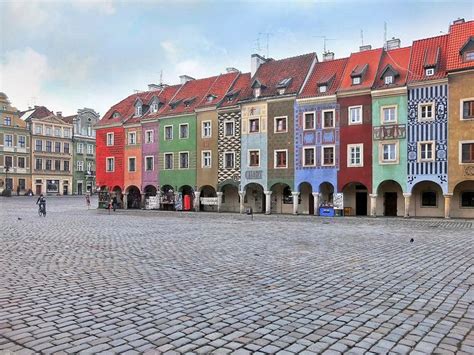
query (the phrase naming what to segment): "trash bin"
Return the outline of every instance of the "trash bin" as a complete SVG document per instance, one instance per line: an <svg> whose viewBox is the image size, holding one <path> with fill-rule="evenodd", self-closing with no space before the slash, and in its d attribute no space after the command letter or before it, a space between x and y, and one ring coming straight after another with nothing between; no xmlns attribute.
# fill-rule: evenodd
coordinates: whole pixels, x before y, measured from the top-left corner
<svg viewBox="0 0 474 355"><path fill-rule="evenodd" d="M253 209L250 207L246 209L246 214L249 215L253 215Z"/></svg>
<svg viewBox="0 0 474 355"><path fill-rule="evenodd" d="M191 196L189 195L184 195L183 200L184 210L187 211L191 210Z"/></svg>

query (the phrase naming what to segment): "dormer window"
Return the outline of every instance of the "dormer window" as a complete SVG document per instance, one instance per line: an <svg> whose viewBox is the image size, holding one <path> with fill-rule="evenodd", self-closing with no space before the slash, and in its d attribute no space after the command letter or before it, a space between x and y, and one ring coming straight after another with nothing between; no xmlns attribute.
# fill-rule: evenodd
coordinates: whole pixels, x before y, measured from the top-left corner
<svg viewBox="0 0 474 355"><path fill-rule="evenodd" d="M212 102L215 98L216 100L216 96L215 96L211 94L212 95L208 95L206 99L207 101L208 102Z"/></svg>
<svg viewBox="0 0 474 355"><path fill-rule="evenodd" d="M471 36L461 48L460 51L460 55L461 55L464 62L474 61L474 36Z"/></svg>
<svg viewBox="0 0 474 355"><path fill-rule="evenodd" d="M433 76L435 73L435 69L433 68L427 68L425 71L425 75L428 76Z"/></svg>
<svg viewBox="0 0 474 355"><path fill-rule="evenodd" d="M258 79L255 79L251 86L251 87L253 90L253 94L254 98L257 98L261 96L261 92L262 88L266 88L265 87Z"/></svg>
<svg viewBox="0 0 474 355"><path fill-rule="evenodd" d="M256 99L257 98L261 95L261 90L258 86L258 88L254 88L253 91L253 95Z"/></svg>
<svg viewBox="0 0 474 355"><path fill-rule="evenodd" d="M393 76L389 75L390 76L386 76L384 81L386 85L394 84L393 83Z"/></svg>
<svg viewBox="0 0 474 355"><path fill-rule="evenodd" d="M470 61L474 61L474 51L468 51L470 52L465 52L464 55L464 60L465 62Z"/></svg>
<svg viewBox="0 0 474 355"><path fill-rule="evenodd" d="M194 97L184 100L184 102L183 102L185 107L190 107L193 102L195 101L196 97Z"/></svg>
<svg viewBox="0 0 474 355"><path fill-rule="evenodd" d="M114 112L113 114L113 118L117 118L121 115L117 112Z"/></svg>
<svg viewBox="0 0 474 355"><path fill-rule="evenodd" d="M319 93L326 93L327 91L327 85L320 85L318 89Z"/></svg>
<svg viewBox="0 0 474 355"><path fill-rule="evenodd" d="M276 87L279 95L283 95L285 93L286 89L290 84L292 80L292 78L285 78L278 83Z"/></svg>
<svg viewBox="0 0 474 355"><path fill-rule="evenodd" d="M141 105L137 105L135 109L136 109L135 112L135 116L141 116L142 114L142 107Z"/></svg>
<svg viewBox="0 0 474 355"><path fill-rule="evenodd" d="M352 70L351 75L352 81L352 85L357 85L361 84L362 80L362 78L365 74L368 69L368 64L364 64L366 65L358 65Z"/></svg>
<svg viewBox="0 0 474 355"><path fill-rule="evenodd" d="M355 85L359 85L361 82L361 77L359 76L355 76L357 77L353 77L352 80L352 84Z"/></svg>
<svg viewBox="0 0 474 355"><path fill-rule="evenodd" d="M281 88L283 89L278 89L278 93L279 95L283 95L285 92L285 88Z"/></svg>
<svg viewBox="0 0 474 355"><path fill-rule="evenodd" d="M158 110L158 103L154 102L151 106L150 110L152 113L156 113Z"/></svg>

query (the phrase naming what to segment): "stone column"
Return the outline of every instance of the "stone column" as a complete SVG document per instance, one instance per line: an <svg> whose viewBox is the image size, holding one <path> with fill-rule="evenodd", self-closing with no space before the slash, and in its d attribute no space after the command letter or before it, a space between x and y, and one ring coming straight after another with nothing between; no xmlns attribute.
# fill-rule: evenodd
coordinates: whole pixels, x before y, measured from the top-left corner
<svg viewBox="0 0 474 355"><path fill-rule="evenodd" d="M222 200L223 192L217 192L217 212L219 213L221 210Z"/></svg>
<svg viewBox="0 0 474 355"><path fill-rule="evenodd" d="M315 216L319 216L319 203L320 205L319 199L320 201L320 196L319 192L313 192L312 195L313 195L314 205L314 214Z"/></svg>
<svg viewBox="0 0 474 355"><path fill-rule="evenodd" d="M240 212L239 210L240 214L246 213L245 212L244 201L245 195L245 191L239 191L240 203Z"/></svg>
<svg viewBox="0 0 474 355"><path fill-rule="evenodd" d="M200 193L199 191L195 191L194 194L194 210L197 212L199 212L200 208Z"/></svg>
<svg viewBox="0 0 474 355"><path fill-rule="evenodd" d="M454 193L446 193L448 194L444 194L445 202L445 208L444 215L445 213L445 218L450 218L451 202L453 194Z"/></svg>
<svg viewBox="0 0 474 355"><path fill-rule="evenodd" d="M128 209L127 203L128 201L128 193L124 193L123 196L122 205L123 209Z"/></svg>
<svg viewBox="0 0 474 355"><path fill-rule="evenodd" d="M158 210L162 209L161 208L161 192L159 189L156 193L156 195L158 202Z"/></svg>
<svg viewBox="0 0 474 355"><path fill-rule="evenodd" d="M295 214L295 216L298 212L298 207L299 197L300 193L298 192L292 192L293 202L293 214Z"/></svg>
<svg viewBox="0 0 474 355"><path fill-rule="evenodd" d="M265 197L265 213L266 215L270 215L271 213L271 197L272 191L264 191Z"/></svg>
<svg viewBox="0 0 474 355"><path fill-rule="evenodd" d="M370 204L370 216L375 217L376 217L377 194L370 194L371 203Z"/></svg>
<svg viewBox="0 0 474 355"><path fill-rule="evenodd" d="M411 200L411 193L403 193L404 199L405 199L404 218L408 218L409 217L409 213Z"/></svg>
<svg viewBox="0 0 474 355"><path fill-rule="evenodd" d="M145 207L145 201L146 195L147 194L143 193L141 195L141 209L144 209Z"/></svg>

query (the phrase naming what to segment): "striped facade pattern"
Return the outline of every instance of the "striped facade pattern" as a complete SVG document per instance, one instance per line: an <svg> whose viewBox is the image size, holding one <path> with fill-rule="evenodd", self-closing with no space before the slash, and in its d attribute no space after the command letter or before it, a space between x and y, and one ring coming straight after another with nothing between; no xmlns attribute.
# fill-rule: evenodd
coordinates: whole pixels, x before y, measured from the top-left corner
<svg viewBox="0 0 474 355"><path fill-rule="evenodd" d="M235 111L227 112L220 112L218 115L218 154L219 158L218 181L219 185L229 180L240 182L241 143L240 137L241 133L241 114L239 109ZM225 168L225 164L224 157L226 152L234 152L234 168L232 169ZM230 121L234 122L234 136L226 136L224 131L225 129L225 123Z"/></svg>
<svg viewBox="0 0 474 355"><path fill-rule="evenodd" d="M407 171L408 175L407 186L408 191L411 191L415 184L421 181L432 181L440 185L445 193L448 188L447 182L448 180L447 144L448 96L448 88L447 84L433 86L410 88L408 91L408 162ZM431 162L418 162L418 142L435 141L435 159ZM430 103L434 102L434 120L428 121L419 121L419 105L423 103Z"/></svg>

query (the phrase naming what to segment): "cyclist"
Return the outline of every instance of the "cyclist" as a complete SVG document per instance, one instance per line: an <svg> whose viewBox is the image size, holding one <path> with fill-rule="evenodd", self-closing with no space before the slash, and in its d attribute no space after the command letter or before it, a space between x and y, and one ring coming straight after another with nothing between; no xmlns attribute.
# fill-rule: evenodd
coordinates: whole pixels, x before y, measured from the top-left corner
<svg viewBox="0 0 474 355"><path fill-rule="evenodd" d="M44 215L46 215L46 198L45 198L42 193L37 200L36 204L39 205L39 212L43 212Z"/></svg>

